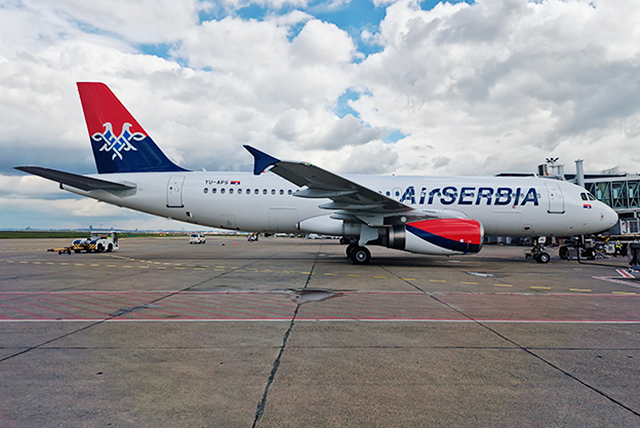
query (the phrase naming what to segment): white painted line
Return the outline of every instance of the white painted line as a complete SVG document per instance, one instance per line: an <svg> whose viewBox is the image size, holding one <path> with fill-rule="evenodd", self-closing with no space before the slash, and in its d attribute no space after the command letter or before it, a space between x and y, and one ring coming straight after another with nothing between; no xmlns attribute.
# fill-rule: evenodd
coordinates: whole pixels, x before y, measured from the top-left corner
<svg viewBox="0 0 640 428"><path fill-rule="evenodd" d="M620 274L623 277L629 279L633 279L635 278L632 274L627 271L620 269L616 269L616 272Z"/></svg>

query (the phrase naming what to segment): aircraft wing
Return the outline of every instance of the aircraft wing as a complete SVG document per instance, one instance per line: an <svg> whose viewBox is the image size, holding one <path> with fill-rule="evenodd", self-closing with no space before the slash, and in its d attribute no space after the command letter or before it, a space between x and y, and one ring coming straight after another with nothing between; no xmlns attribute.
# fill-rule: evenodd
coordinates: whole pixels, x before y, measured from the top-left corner
<svg viewBox="0 0 640 428"><path fill-rule="evenodd" d="M413 208L338 175L325 170L309 163L282 161L273 157L250 146L246 145L244 147L255 157L254 174L258 175L264 171L267 167L272 166L270 171L298 186L304 188L294 193L297 197L332 199L331 203L319 206L324 209L376 213L399 213L413 211Z"/></svg>
<svg viewBox="0 0 640 428"><path fill-rule="evenodd" d="M103 190L112 192L117 191L126 191L135 189L135 186L104 180L47 168L34 166L17 166L15 169L32 174L76 188L86 191L99 190Z"/></svg>

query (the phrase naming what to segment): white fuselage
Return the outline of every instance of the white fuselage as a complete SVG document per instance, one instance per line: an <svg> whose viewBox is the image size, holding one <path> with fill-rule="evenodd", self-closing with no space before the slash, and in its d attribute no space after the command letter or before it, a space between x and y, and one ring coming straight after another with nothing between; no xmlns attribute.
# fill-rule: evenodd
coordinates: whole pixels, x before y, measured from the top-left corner
<svg viewBox="0 0 640 428"><path fill-rule="evenodd" d="M476 219L484 226L485 236L557 236L578 235L606 230L617 222L617 215L610 207L596 200L588 200L584 189L570 183L534 177L443 177L358 175L345 177L352 181L389 196L419 210L450 213L454 216ZM106 191L84 191L67 186L62 187L75 193L127 208L194 224L219 228L255 232L299 232L299 223L314 224L312 218L327 218L316 231L323 234L332 229L326 222L336 222L336 231L341 221L328 219L334 211L318 208L331 200L325 199L310 199L293 196L298 187L273 174L252 175L246 172L189 172L170 173L119 173L96 175L92 177L128 184L135 184L136 190L127 195L110 193ZM304 231L315 232L307 227Z"/></svg>

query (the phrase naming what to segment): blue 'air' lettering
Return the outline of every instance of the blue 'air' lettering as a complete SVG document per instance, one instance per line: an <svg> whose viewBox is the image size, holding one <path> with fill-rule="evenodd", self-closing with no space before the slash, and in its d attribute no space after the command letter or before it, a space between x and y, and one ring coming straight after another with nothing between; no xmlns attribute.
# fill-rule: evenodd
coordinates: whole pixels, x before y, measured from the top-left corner
<svg viewBox="0 0 640 428"><path fill-rule="evenodd" d="M532 187L526 190L520 187L516 188L500 187L496 188L488 187L465 187L447 186L443 188L434 188L429 191L427 187L422 187L418 198L414 186L408 186L400 199L400 202L411 204L416 204L416 199L421 206L425 204L430 205L434 204L434 200L439 201L443 205L467 205L504 206L508 205L519 206L524 206L528 204L535 206L539 206L539 195L536 189Z"/></svg>
<svg viewBox="0 0 640 428"><path fill-rule="evenodd" d="M407 202L411 204L415 204L415 191L413 186L409 186L404 193L399 202Z"/></svg>
<svg viewBox="0 0 640 428"><path fill-rule="evenodd" d="M437 189L433 189L429 194L428 204L431 205L436 194L439 196L440 196L440 189L436 188Z"/></svg>
<svg viewBox="0 0 640 428"><path fill-rule="evenodd" d="M420 196L419 204L424 204L427 193L427 189L426 187L422 187L421 191Z"/></svg>

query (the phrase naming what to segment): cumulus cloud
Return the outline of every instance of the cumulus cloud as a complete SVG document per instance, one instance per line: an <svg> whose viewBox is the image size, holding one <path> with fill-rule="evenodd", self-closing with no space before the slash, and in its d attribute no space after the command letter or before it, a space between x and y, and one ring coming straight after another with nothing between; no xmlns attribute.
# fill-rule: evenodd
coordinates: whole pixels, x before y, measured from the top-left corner
<svg viewBox="0 0 640 428"><path fill-rule="evenodd" d="M619 165L623 171L638 171L636 149L640 140L640 26L640 4L621 0L477 0L472 4L443 2L426 11L417 0L374 1L387 12L381 22L356 31L317 18L307 0L227 0L223 2L151 0L106 2L10 0L2 6L0 57L0 197L47 206L52 197L38 189L43 180L23 181L11 167L21 164L36 164L82 173L95 171L75 85L75 81L103 81L109 85L171 159L190 169L250 170L252 159L240 146L248 143L282 158L310 161L340 173L493 174L502 171L531 171L548 156L560 156L564 164L583 157L586 170L596 171ZM360 53L350 33L380 48L374 53ZM263 18L243 18L241 10L250 5L267 9ZM405 137L396 141L382 141L392 130ZM81 215L102 215L86 207L73 209ZM337 113L346 93L348 110ZM334 7L346 7L341 1L324 4ZM119 213L123 222L135 214Z"/></svg>

